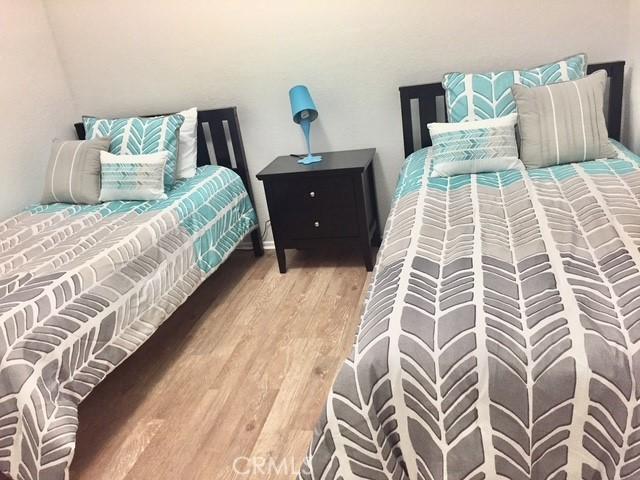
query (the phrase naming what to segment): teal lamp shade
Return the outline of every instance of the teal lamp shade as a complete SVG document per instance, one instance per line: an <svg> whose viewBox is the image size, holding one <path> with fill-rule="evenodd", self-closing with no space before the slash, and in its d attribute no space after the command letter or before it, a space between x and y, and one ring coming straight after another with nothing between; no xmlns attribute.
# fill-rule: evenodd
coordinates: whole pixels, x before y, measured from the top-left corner
<svg viewBox="0 0 640 480"><path fill-rule="evenodd" d="M299 163L306 164L315 163L321 161L321 156L311 156L310 141L310 124L318 117L318 112L307 87L302 85L298 85L290 89L289 94L293 119L295 123L299 123L305 136L308 155L299 160Z"/></svg>

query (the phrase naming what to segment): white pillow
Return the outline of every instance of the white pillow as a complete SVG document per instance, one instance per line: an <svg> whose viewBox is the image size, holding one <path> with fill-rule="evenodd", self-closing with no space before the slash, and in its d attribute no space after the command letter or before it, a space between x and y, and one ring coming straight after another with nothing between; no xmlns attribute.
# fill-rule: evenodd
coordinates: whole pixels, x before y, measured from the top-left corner
<svg viewBox="0 0 640 480"><path fill-rule="evenodd" d="M493 119L455 123L434 123L428 124L433 146L431 151L432 169L429 177L444 177L462 174L490 172L525 168L519 159L515 133L515 125L517 121L517 114L513 113L504 117Z"/></svg>
<svg viewBox="0 0 640 480"><path fill-rule="evenodd" d="M176 179L182 179L191 178L196 175L197 161L197 121L198 115L197 108L193 107L178 113L184 117L184 121L179 131L179 145L176 172Z"/></svg>
<svg viewBox="0 0 640 480"><path fill-rule="evenodd" d="M167 198L164 189L164 168L169 156L169 151L162 151L150 154L136 155L116 155L102 150L100 154L101 172L101 186L100 201L162 200Z"/></svg>

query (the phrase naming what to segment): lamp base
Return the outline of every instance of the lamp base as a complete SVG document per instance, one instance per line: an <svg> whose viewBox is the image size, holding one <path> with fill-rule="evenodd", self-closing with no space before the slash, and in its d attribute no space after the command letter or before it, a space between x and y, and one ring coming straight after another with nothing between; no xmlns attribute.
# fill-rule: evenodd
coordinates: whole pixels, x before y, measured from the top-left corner
<svg viewBox="0 0 640 480"><path fill-rule="evenodd" d="M322 156L315 156L309 155L307 156L302 158L298 160L298 163L302 164L307 165L319 162L322 160Z"/></svg>

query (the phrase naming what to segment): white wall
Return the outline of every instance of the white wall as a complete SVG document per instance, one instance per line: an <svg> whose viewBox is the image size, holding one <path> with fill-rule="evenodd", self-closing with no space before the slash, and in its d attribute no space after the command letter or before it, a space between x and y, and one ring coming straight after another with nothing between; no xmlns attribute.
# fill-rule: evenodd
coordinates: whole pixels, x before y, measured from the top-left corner
<svg viewBox="0 0 640 480"><path fill-rule="evenodd" d="M625 97L625 116L623 125L624 133L623 142L636 153L640 153L640 30L636 27L640 21L640 0L631 0L627 17L628 21L628 37L626 43L626 57L627 63Z"/></svg>
<svg viewBox="0 0 640 480"><path fill-rule="evenodd" d="M252 176L277 155L304 150L300 129L291 122L287 92L289 87L300 82L308 85L321 114L312 131L314 150L327 150L376 146L379 154L376 164L379 202L384 220L403 157L398 86L440 80L442 73L453 70L482 70L537 65L583 51L595 62L621 58L626 40L629 0L479 0L464 2L416 0L335 0L317 1L159 0L151 1L45 0L62 59L80 113L104 115L164 112L194 105L203 108L237 105ZM262 186L253 180L261 221L267 218Z"/></svg>
<svg viewBox="0 0 640 480"><path fill-rule="evenodd" d="M41 0L0 0L0 101L2 120L0 132L0 220L39 200L42 191L44 174L49 156L50 143L53 138L73 138L72 123L75 117L73 104L43 5Z"/></svg>

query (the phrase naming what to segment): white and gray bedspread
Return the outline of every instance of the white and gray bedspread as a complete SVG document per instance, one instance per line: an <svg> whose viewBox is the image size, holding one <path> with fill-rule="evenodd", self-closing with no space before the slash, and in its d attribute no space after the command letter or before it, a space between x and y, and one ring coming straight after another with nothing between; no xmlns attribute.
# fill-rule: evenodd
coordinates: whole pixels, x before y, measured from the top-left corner
<svg viewBox="0 0 640 480"><path fill-rule="evenodd" d="M640 159L618 143L619 159L570 164L542 169L428 179L430 151L420 150L408 158L400 181L354 348L336 378L299 477L303 479L387 479L480 480L640 479Z"/></svg>
<svg viewBox="0 0 640 480"><path fill-rule="evenodd" d="M103 378L141 345L227 256L248 232L257 227L256 216L242 181L235 173L222 167L201 167L194 178L178 183L164 202L111 202L93 206L52 205L34 207L0 224L0 471L10 473L14 479L60 480L68 477L68 467L73 455L77 425L77 406Z"/></svg>

